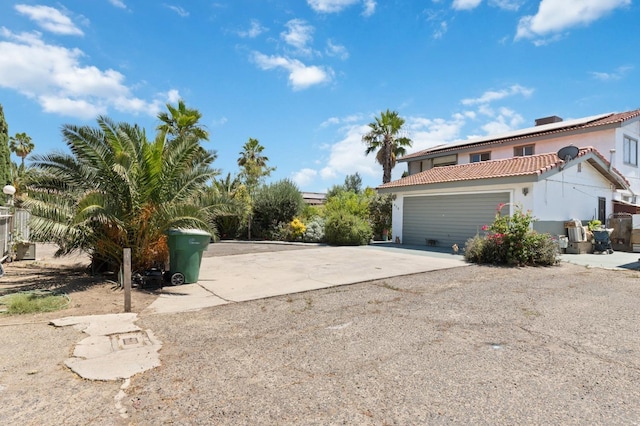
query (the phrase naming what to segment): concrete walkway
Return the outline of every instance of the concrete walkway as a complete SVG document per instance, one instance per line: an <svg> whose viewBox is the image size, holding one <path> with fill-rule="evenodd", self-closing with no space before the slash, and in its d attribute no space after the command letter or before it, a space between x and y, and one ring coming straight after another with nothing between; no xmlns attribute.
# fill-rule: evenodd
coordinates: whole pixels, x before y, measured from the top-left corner
<svg viewBox="0 0 640 426"><path fill-rule="evenodd" d="M467 265L462 256L442 253L370 245L354 247L323 247L294 251L255 253L231 256L203 258L198 283L164 288L162 293L142 314L179 312L198 310L206 307L320 289L366 281L456 267Z"/></svg>

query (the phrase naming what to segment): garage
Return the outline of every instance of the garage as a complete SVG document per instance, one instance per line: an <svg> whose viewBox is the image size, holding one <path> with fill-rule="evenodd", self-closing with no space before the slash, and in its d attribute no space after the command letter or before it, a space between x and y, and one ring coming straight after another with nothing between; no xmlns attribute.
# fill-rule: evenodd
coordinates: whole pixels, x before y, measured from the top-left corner
<svg viewBox="0 0 640 426"><path fill-rule="evenodd" d="M450 195L410 196L404 197L403 220L403 244L414 245L423 245L428 244L446 247L451 247L454 243L463 248L467 239L471 238L481 231L483 225L492 223L495 217L497 205L510 202L510 192L495 192L493 193L479 193Z"/></svg>

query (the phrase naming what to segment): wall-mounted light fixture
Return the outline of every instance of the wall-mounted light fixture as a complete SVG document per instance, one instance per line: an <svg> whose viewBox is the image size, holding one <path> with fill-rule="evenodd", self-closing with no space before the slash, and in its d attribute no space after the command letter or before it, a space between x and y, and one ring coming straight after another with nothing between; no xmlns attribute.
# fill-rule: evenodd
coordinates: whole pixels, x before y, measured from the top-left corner
<svg viewBox="0 0 640 426"><path fill-rule="evenodd" d="M522 189L522 193L524 196L528 196L527 195L529 192L529 188L527 187L523 187Z"/></svg>
<svg viewBox="0 0 640 426"><path fill-rule="evenodd" d="M392 194L391 198L395 201L397 197L397 195L396 194Z"/></svg>

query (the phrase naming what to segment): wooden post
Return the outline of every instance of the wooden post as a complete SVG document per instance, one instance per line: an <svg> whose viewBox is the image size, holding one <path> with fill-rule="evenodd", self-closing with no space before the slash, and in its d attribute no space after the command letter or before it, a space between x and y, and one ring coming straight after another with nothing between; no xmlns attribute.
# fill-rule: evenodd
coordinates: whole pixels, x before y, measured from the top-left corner
<svg viewBox="0 0 640 426"><path fill-rule="evenodd" d="M131 253L131 248L123 248L123 276L124 298L124 309L126 313L131 312Z"/></svg>

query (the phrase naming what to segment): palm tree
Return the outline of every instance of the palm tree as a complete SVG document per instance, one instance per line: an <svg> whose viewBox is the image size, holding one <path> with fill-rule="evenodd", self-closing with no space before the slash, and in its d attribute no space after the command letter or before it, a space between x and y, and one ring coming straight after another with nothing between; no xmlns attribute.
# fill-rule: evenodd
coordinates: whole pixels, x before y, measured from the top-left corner
<svg viewBox="0 0 640 426"><path fill-rule="evenodd" d="M182 227L203 229L215 234L212 224L218 206L211 197L203 197L207 189L207 183L217 175L217 170L210 168L215 156L203 150L197 137L183 137L179 134L167 141L165 132L160 131L154 140L148 140L144 130L135 125L116 123L105 117L98 117L98 127L65 125L62 134L71 154L57 153L35 156L32 164L40 171L30 186L30 195L25 204L32 212L32 231L36 240L57 242L60 254L82 249L90 253L94 267L101 262L117 268L122 262L122 249L129 246L132 250L132 266L134 270L147 268L156 263L164 263L167 257L166 230L173 227Z"/></svg>
<svg viewBox="0 0 640 426"><path fill-rule="evenodd" d="M184 101L182 99L178 101L178 106L175 107L170 104L165 104L169 112L162 112L158 114L158 119L163 123L157 126L156 130L162 133L165 137L182 138L191 135L199 140L209 140L209 133L201 126L198 123L203 115L196 109L187 108Z"/></svg>
<svg viewBox="0 0 640 426"><path fill-rule="evenodd" d="M21 168L24 169L24 161L27 156L33 151L34 147L34 143L32 142L32 138L23 132L24 133L17 133L16 135L9 138L9 146L11 151L21 158Z"/></svg>
<svg viewBox="0 0 640 426"><path fill-rule="evenodd" d="M261 153L264 151L265 147L261 145L257 139L249 138L247 142L243 145L243 151L239 152L240 156L237 160L237 164L242 168L241 177L250 190L253 190L261 180L261 179L270 175L276 169L267 166L268 160L270 159Z"/></svg>
<svg viewBox="0 0 640 426"><path fill-rule="evenodd" d="M253 201L258 185L264 177L268 177L275 168L267 167L268 158L262 154L265 147L261 145L257 139L249 138L247 142L243 145L243 151L239 152L240 156L237 161L238 166L242 169L240 176L246 186L249 195L248 206L248 214L247 218L248 222L248 239L251 239L251 229L252 221Z"/></svg>
<svg viewBox="0 0 640 426"><path fill-rule="evenodd" d="M405 147L411 147L412 143L411 139L403 136L397 136L403 131L403 127L405 120L398 116L396 111L387 110L386 112L381 112L380 117L375 117L375 121L368 124L371 130L362 137L362 141L367 145L366 152L366 156L376 151L376 161L383 166L383 184L391 181L391 171L395 167L397 159L404 155L406 151Z"/></svg>

